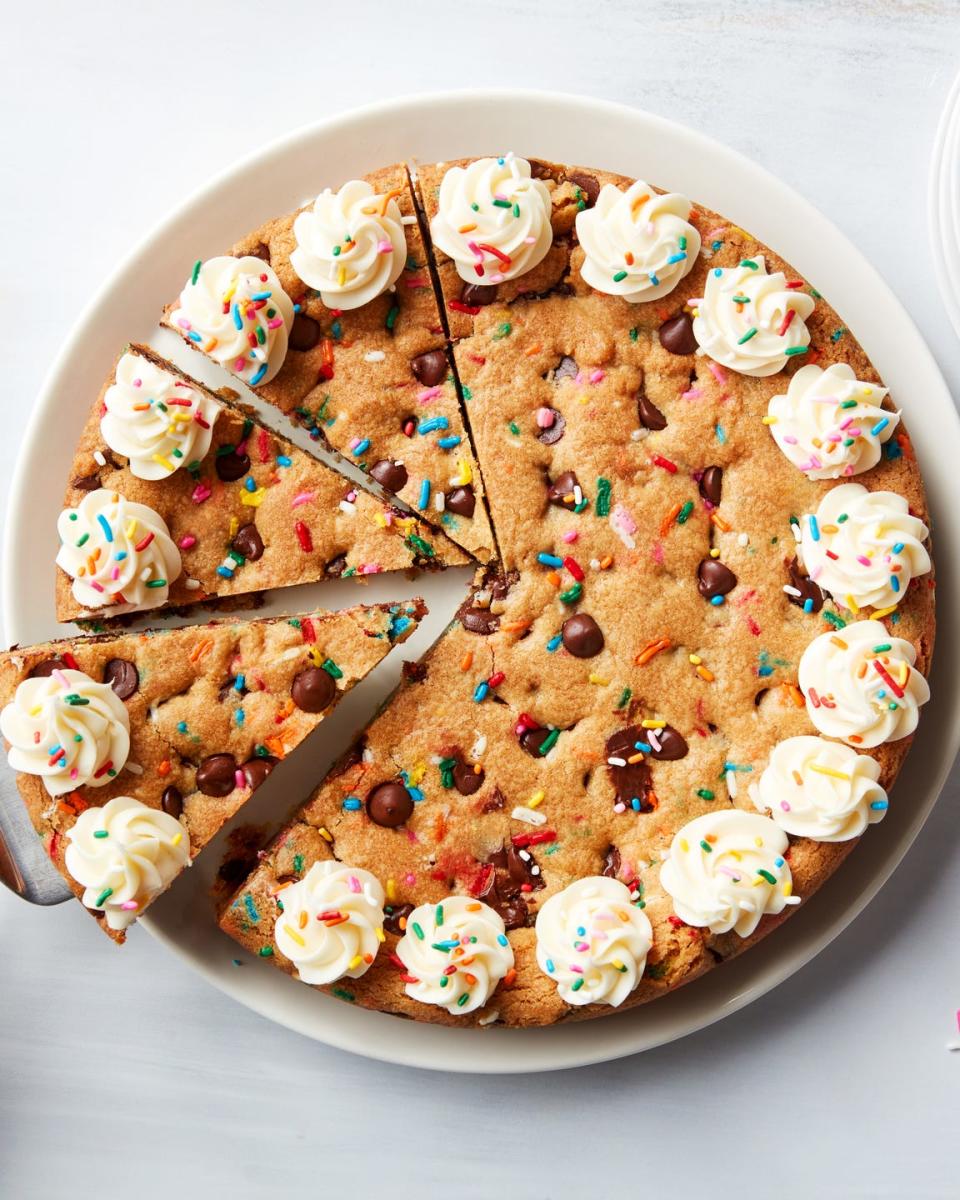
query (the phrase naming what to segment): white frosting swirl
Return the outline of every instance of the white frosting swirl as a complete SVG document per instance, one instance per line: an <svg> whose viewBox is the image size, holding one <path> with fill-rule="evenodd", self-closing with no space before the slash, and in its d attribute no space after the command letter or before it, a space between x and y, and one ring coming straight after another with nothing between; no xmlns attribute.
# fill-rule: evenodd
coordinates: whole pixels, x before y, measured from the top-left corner
<svg viewBox="0 0 960 1200"><path fill-rule="evenodd" d="M84 496L77 508L63 510L58 519L58 532L62 542L55 563L74 580L72 590L76 601L86 609L98 609L110 605L112 614L154 608L167 602L170 584L181 574L181 557L164 520L156 511L144 505L127 500L117 492L98 488Z"/></svg>
<svg viewBox="0 0 960 1200"><path fill-rule="evenodd" d="M49 795L60 796L82 786L99 787L106 785L123 768L129 753L129 717L125 706L109 684L96 682L83 672L64 667L47 676L24 679L18 686L13 699L0 713L0 731L9 744L8 762L15 771L40 776Z"/></svg>
<svg viewBox="0 0 960 1200"><path fill-rule="evenodd" d="M762 916L779 914L786 905L800 903L792 894L792 874L783 856L789 847L787 835L769 818L736 809L724 809L699 816L682 827L672 839L669 855L660 870L660 882L673 899L675 913L689 925L708 928L717 935L733 930L743 938L753 934Z"/></svg>
<svg viewBox="0 0 960 1200"><path fill-rule="evenodd" d="M922 543L930 532L920 519L910 515L906 499L895 493L884 491L869 491L860 484L849 483L837 486L826 493L821 500L815 516L805 515L801 520L800 555L809 576L839 603L855 613L865 605L880 609L896 605L902 600L912 578L925 574L932 568L929 555Z"/></svg>
<svg viewBox="0 0 960 1200"><path fill-rule="evenodd" d="M791 462L813 480L832 479L860 474L874 467L880 459L882 444L889 440L899 421L899 413L881 407L887 388L857 380L849 364L833 363L825 370L811 363L798 370L790 380L787 393L772 397L769 402L767 423L779 448Z"/></svg>
<svg viewBox="0 0 960 1200"><path fill-rule="evenodd" d="M617 879L595 876L580 879L549 898L542 906L536 920L537 959L541 969L555 981L560 998L572 1005L598 1003L619 1006L639 983L652 942L651 925L645 913L632 903L628 888Z"/></svg>
<svg viewBox="0 0 960 1200"><path fill-rule="evenodd" d="M198 348L252 387L269 382L281 368L287 352L289 331L294 319L294 308L271 266L256 256L218 256L201 264L187 281L170 318L171 325Z"/></svg>
<svg viewBox="0 0 960 1200"><path fill-rule="evenodd" d="M814 639L805 649L799 664L799 685L806 699L807 713L817 730L829 737L841 739L858 747L869 748L910 735L917 726L920 707L929 699L929 687L923 676L913 668L917 653L910 642L891 636L880 621L865 620L855 622L836 632L827 632Z"/></svg>
<svg viewBox="0 0 960 1200"><path fill-rule="evenodd" d="M134 798L119 795L102 807L91 807L82 812L66 836L69 841L65 854L66 869L85 890L81 899L86 907L103 912L110 929L123 930L133 922L153 899L163 891L190 862L189 840L184 828L177 819Z"/></svg>
<svg viewBox="0 0 960 1200"><path fill-rule="evenodd" d="M106 390L100 426L102 436L110 449L127 458L133 475L146 480L158 480L170 476L180 467L201 460L209 450L213 428L221 407L209 396L140 355L127 352L118 361L114 383Z"/></svg>
<svg viewBox="0 0 960 1200"><path fill-rule="evenodd" d="M406 968L409 977L405 987L406 993L415 1000L444 1007L453 1016L466 1015L486 1004L499 982L513 967L514 957L502 918L489 906L468 896L453 895L438 904L422 904L409 914L404 935L398 943L396 952Z"/></svg>
<svg viewBox="0 0 960 1200"><path fill-rule="evenodd" d="M438 211L431 221L430 232L434 243L454 261L459 276L468 283L494 284L515 278L529 271L544 259L552 243L550 191L542 180L532 179L530 163L509 153L502 157L473 160L466 168L452 167L446 171L440 186Z"/></svg>
<svg viewBox="0 0 960 1200"><path fill-rule="evenodd" d="M804 291L788 288L783 272L767 275L764 257L759 255L733 268L715 268L708 271L704 296L699 302L693 324L693 332L701 350L719 363L741 374L758 377L768 376L782 370L792 353L808 346L808 332L804 321L814 310L814 300Z"/></svg>
<svg viewBox="0 0 960 1200"><path fill-rule="evenodd" d="M768 811L771 817L786 833L825 842L840 842L859 837L868 825L881 821L888 807L886 791L879 784L880 765L877 761L841 743L814 736L796 736L781 741L772 750L768 764L757 783L750 786L750 796L759 811Z"/></svg>
<svg viewBox="0 0 960 1200"><path fill-rule="evenodd" d="M400 209L393 195L376 195L371 184L360 179L347 182L337 193L327 189L317 197L312 209L302 212L296 217L293 228L297 245L291 256L291 263L300 280L319 292L325 306L347 310L362 306L393 287L403 270L408 254Z"/></svg>
<svg viewBox="0 0 960 1200"><path fill-rule="evenodd" d="M299 979L308 984L329 984L344 977L359 978L369 969L383 940L384 891L378 879L368 871L348 866L333 860L314 863L304 877L282 890L278 896L283 911L277 916L274 932L276 946L296 968Z"/></svg>
<svg viewBox="0 0 960 1200"><path fill-rule="evenodd" d="M580 274L590 286L603 293L620 296L632 303L654 300L671 292L695 265L701 246L700 234L688 220L691 209L690 201L678 194L657 195L643 180L636 180L625 193L610 183L600 190L595 206L577 213L576 232L585 255Z"/></svg>

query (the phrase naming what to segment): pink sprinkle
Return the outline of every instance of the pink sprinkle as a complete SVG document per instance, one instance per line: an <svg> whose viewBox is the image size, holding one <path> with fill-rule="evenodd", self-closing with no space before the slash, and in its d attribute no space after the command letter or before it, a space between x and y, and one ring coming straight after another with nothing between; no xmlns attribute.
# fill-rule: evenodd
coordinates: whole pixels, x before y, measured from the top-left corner
<svg viewBox="0 0 960 1200"><path fill-rule="evenodd" d="M573 964L569 964L569 970L578 974L583 975L584 973L582 968L578 966Z"/></svg>
<svg viewBox="0 0 960 1200"><path fill-rule="evenodd" d="M567 544L571 544L577 541L578 537L578 532L572 529L565 532L562 536L562 540Z"/></svg>
<svg viewBox="0 0 960 1200"><path fill-rule="evenodd" d="M195 535L188 533L181 538L178 544L180 549L186 550L191 548L198 543Z"/></svg>
<svg viewBox="0 0 960 1200"><path fill-rule="evenodd" d="M798 444L798 439L793 435L784 435L784 441L789 444L793 445Z"/></svg>
<svg viewBox="0 0 960 1200"><path fill-rule="evenodd" d="M613 810L617 813L621 813L626 810L626 806L623 802L619 802L615 804Z"/></svg>
<svg viewBox="0 0 960 1200"><path fill-rule="evenodd" d="M739 882L740 876L731 868L724 866L717 866L717 871L726 875L735 881Z"/></svg>
<svg viewBox="0 0 960 1200"><path fill-rule="evenodd" d="M495 284L499 284L505 280L505 276L501 273L497 273L491 274L488 278L490 283Z"/></svg>
<svg viewBox="0 0 960 1200"><path fill-rule="evenodd" d="M841 430L847 429L854 420L854 416L848 416L844 421L840 423L839 428Z"/></svg>
<svg viewBox="0 0 960 1200"><path fill-rule="evenodd" d="M141 387L142 383L141 378L137 378L133 380L133 386L137 387L137 388Z"/></svg>
<svg viewBox="0 0 960 1200"><path fill-rule="evenodd" d="M348 444L351 451L353 451L360 443L361 439L358 437L354 436Z"/></svg>
<svg viewBox="0 0 960 1200"><path fill-rule="evenodd" d="M104 591L103 587L96 581L90 580L89 582L91 587L98 592L103 593Z"/></svg>
<svg viewBox="0 0 960 1200"><path fill-rule="evenodd" d="M346 495L345 498L348 502L353 503L356 501L357 497L356 491L351 489Z"/></svg>
<svg viewBox="0 0 960 1200"><path fill-rule="evenodd" d="M126 911L136 911L139 907L139 903L134 900L129 900L122 903L120 907Z"/></svg>
<svg viewBox="0 0 960 1200"><path fill-rule="evenodd" d="M727 227L718 227L715 229L710 231L704 235L704 241L710 241L715 240L723 235L726 231Z"/></svg>
<svg viewBox="0 0 960 1200"><path fill-rule="evenodd" d="M780 803L781 809L786 812L791 811L791 807L787 801L783 800Z"/></svg>
<svg viewBox="0 0 960 1200"><path fill-rule="evenodd" d="M194 503L199 505L209 498L212 494L212 490L206 483L200 482L194 489L190 497Z"/></svg>
<svg viewBox="0 0 960 1200"><path fill-rule="evenodd" d="M708 368L713 375L717 382L723 385L727 379L727 375L719 365L713 362L708 362Z"/></svg>
<svg viewBox="0 0 960 1200"><path fill-rule="evenodd" d="M115 580L119 579L120 571L119 566L115 566L112 571L111 576L112 579Z"/></svg>
<svg viewBox="0 0 960 1200"><path fill-rule="evenodd" d="M589 379L591 383L596 384L602 381L605 377L605 372L599 368L590 373Z"/></svg>
<svg viewBox="0 0 960 1200"><path fill-rule="evenodd" d="M575 949L579 952L585 952L589 950L589 944L583 941L575 943Z"/></svg>
<svg viewBox="0 0 960 1200"><path fill-rule="evenodd" d="M538 427L544 429L551 428L555 422L555 415L552 409L545 407L541 407L537 410L536 417Z"/></svg>
<svg viewBox="0 0 960 1200"><path fill-rule="evenodd" d="M658 752L662 749L660 741L656 730L651 729L647 731L648 739L654 750Z"/></svg>
<svg viewBox="0 0 960 1200"><path fill-rule="evenodd" d="M413 886L416 881L416 877L413 873L409 873L405 876L404 881L407 886Z"/></svg>
<svg viewBox="0 0 960 1200"><path fill-rule="evenodd" d="M348 882L351 892L357 894L361 893L361 886L359 880L355 875L348 876Z"/></svg>
<svg viewBox="0 0 960 1200"><path fill-rule="evenodd" d="M494 193L492 197L496 200L504 201L508 201L509 197L502 193Z"/></svg>
<svg viewBox="0 0 960 1200"><path fill-rule="evenodd" d="M391 253L393 249L393 243L388 239L383 239L378 242L377 251L382 254L387 253Z"/></svg>
<svg viewBox="0 0 960 1200"><path fill-rule="evenodd" d="M235 360L234 367L234 372L242 372L246 367L246 361L244 357L240 357Z"/></svg>
<svg viewBox="0 0 960 1200"><path fill-rule="evenodd" d="M366 575L380 573L382 568L379 564L373 563L363 564L360 568L360 573Z"/></svg>
<svg viewBox="0 0 960 1200"><path fill-rule="evenodd" d="M861 564L867 567L871 566L871 560L867 557L863 555L857 555L857 561Z"/></svg>
<svg viewBox="0 0 960 1200"><path fill-rule="evenodd" d="M612 516L615 523L615 527L629 535L636 533L638 529L636 522L627 508L621 504L617 504L614 508Z"/></svg>
<svg viewBox="0 0 960 1200"><path fill-rule="evenodd" d="M291 508L297 508L311 501L315 498L315 493L309 491L307 492L302 492L295 496L291 503Z"/></svg>
<svg viewBox="0 0 960 1200"><path fill-rule="evenodd" d="M692 388L681 394L681 398L686 399L697 399L703 395L702 389L698 388Z"/></svg>
<svg viewBox="0 0 960 1200"><path fill-rule="evenodd" d="M238 768L235 773L235 786L238 788L243 788L246 784L245 777L241 769Z"/></svg>
<svg viewBox="0 0 960 1200"><path fill-rule="evenodd" d="M442 394L442 388L439 384L417 393L417 399L421 404L425 404Z"/></svg>
<svg viewBox="0 0 960 1200"><path fill-rule="evenodd" d="M53 676L62 687L67 688L70 686L69 682L61 669L57 669L52 672Z"/></svg>
<svg viewBox="0 0 960 1200"><path fill-rule="evenodd" d="M275 329L283 325L283 321L282 317L277 317L267 321L267 327L270 329Z"/></svg>
<svg viewBox="0 0 960 1200"><path fill-rule="evenodd" d="M79 773L77 767L73 767L70 772L69 775L71 779L76 779Z"/></svg>
<svg viewBox="0 0 960 1200"><path fill-rule="evenodd" d="M662 565L664 561L664 549L661 542L657 541L652 545L652 556L654 560L658 565Z"/></svg>
<svg viewBox="0 0 960 1200"><path fill-rule="evenodd" d="M861 436L862 431L859 427L849 428L848 433L850 437L855 438Z"/></svg>
<svg viewBox="0 0 960 1200"><path fill-rule="evenodd" d="M483 255L478 245L474 240L471 240L466 243L468 248L477 258L482 259Z"/></svg>
<svg viewBox="0 0 960 1200"><path fill-rule="evenodd" d="M535 243L535 238L532 236L528 236L523 239L524 244L531 245Z"/></svg>
<svg viewBox="0 0 960 1200"><path fill-rule="evenodd" d="M809 578L814 581L818 578L822 571L822 567L818 566L809 572Z"/></svg>
<svg viewBox="0 0 960 1200"><path fill-rule="evenodd" d="M190 331L192 327L190 323L187 319L183 318L177 318L177 325L186 331Z"/></svg>

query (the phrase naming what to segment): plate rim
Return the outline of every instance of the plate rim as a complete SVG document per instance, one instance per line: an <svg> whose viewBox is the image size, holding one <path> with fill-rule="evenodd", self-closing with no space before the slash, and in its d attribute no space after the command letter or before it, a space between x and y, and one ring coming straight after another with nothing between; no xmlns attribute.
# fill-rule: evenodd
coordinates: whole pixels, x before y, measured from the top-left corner
<svg viewBox="0 0 960 1200"><path fill-rule="evenodd" d="M900 342L906 342L912 362L927 378L926 393L954 417L949 433L960 447L960 424L943 377L914 322L877 271L836 226L799 193L743 154L685 125L632 106L586 96L529 89L493 88L424 93L373 103L300 126L239 159L197 188L152 228L114 268L83 309L47 373L28 423L10 483L0 585L0 610L7 636L12 638L20 622L13 583L21 544L14 515L27 492L28 476L38 454L38 445L71 362L106 297L185 217L252 170L307 143L379 121L428 119L439 109L451 111L468 103L489 110L520 104L634 125L638 133L676 139L688 152L700 152L730 168L743 186L751 184L799 217L808 231L805 251L785 254L794 264L816 251L811 242L815 233L831 245L832 254L866 283L895 323ZM220 990L277 1023L332 1046L395 1064L476 1073L512 1073L583 1066L629 1055L682 1037L737 1011L769 991L809 962L863 911L903 859L929 815L949 771L960 742L960 721L952 720L926 781L922 802L913 809L895 845L871 873L868 884L794 954L780 953L770 966L771 951L818 901L818 895L770 940L723 969L757 977L721 1003L653 1035L644 1035L642 1016L723 974L719 971L651 1004L598 1021L577 1022L541 1030L452 1030L417 1023L413 1028L439 1036L386 1038L348 1033L337 1012L360 1014L365 1022L388 1021L392 1032L411 1027L383 1014L363 1013L318 995L317 1013L325 1001L331 1008L328 1020L303 1022L279 1005L263 1004L245 994L240 971L226 978L153 918L145 917L141 925ZM936 724L960 711L955 652L952 671L947 671L949 632L941 621L934 672L939 690ZM944 546L960 546L960 525L945 509L936 511L953 536L939 541L938 576L946 577ZM933 456L926 456L925 486L931 491ZM818 285L832 273L824 265L816 275ZM831 297L843 290L839 284L823 288ZM824 887L850 870L852 859ZM909 755L900 780L918 755ZM764 243L780 246L783 240L763 238ZM535 1045L551 1046L546 1058Z"/></svg>

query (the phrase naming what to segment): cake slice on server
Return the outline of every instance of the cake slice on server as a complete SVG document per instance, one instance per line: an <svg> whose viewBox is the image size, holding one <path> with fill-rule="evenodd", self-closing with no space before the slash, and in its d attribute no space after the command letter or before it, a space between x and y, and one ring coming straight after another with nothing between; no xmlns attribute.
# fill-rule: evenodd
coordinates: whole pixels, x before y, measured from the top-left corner
<svg viewBox="0 0 960 1200"><path fill-rule="evenodd" d="M58 530L57 617L61 620L111 616L351 575L466 563L466 555L442 534L360 488L334 470L258 424L247 411L217 397L144 346L132 346L122 353L92 410L79 442Z"/></svg>
<svg viewBox="0 0 960 1200"><path fill-rule="evenodd" d="M28 813L55 866L110 937L122 942L126 929L189 863L288 753L292 752L352 687L415 630L426 609L416 600L242 623L217 623L156 632L62 640L0 653L0 728Z"/></svg>
<svg viewBox="0 0 960 1200"><path fill-rule="evenodd" d="M229 254L194 263L178 299L165 309L164 323L310 431L312 436L367 471L382 487L443 527L453 540L482 562L492 557L494 543L485 507L483 486L460 411L426 252L405 167L398 164L324 192L297 212L270 221L233 246Z"/></svg>

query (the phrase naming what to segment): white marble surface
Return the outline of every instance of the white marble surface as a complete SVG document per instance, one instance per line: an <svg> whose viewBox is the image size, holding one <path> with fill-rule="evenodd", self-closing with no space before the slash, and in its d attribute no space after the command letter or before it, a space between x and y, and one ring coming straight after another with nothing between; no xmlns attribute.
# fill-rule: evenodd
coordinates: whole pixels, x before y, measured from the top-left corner
<svg viewBox="0 0 960 1200"><path fill-rule="evenodd" d="M77 905L40 912L0 894L0 1194L13 1198L198 1195L239 1197L293 1193L490 1196L516 1200L663 1191L673 1196L736 1195L908 1197L957 1195L956 1123L960 1054L948 1054L960 1001L960 833L955 815L960 779L958 772L909 857L865 915L798 976L740 1014L673 1046L618 1063L553 1077L470 1079L406 1071L355 1059L277 1029L215 992L144 935L120 953L101 939ZM240 0L136 5L86 2L4 8L5 69L0 76L4 163L0 216L9 236L2 275L0 493L47 364L87 296L135 240L209 174L291 127L370 99L474 83L557 87L632 102L698 127L759 160L815 201L878 264L926 333L953 387L960 385L960 350L935 295L925 221L926 170L936 118L960 58L960 6L948 0L667 3L555 0L328 5Z"/></svg>

